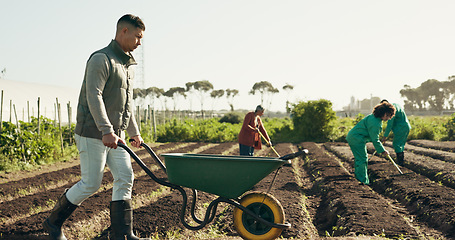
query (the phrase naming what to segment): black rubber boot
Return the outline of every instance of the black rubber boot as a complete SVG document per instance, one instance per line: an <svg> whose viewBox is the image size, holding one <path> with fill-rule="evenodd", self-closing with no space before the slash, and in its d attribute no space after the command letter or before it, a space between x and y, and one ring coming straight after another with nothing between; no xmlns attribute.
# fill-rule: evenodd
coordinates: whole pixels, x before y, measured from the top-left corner
<svg viewBox="0 0 455 240"><path fill-rule="evenodd" d="M56 240L67 240L67 239L61 229L64 222L73 212L78 206L71 203L66 197L66 190L58 200L49 217L43 222L43 226L45 230L49 233L49 239Z"/></svg>
<svg viewBox="0 0 455 240"><path fill-rule="evenodd" d="M112 201L110 205L111 227L111 233L108 239L117 240L150 240L150 238L139 238L134 235L132 230L133 228L133 211L132 207L131 200L122 200L118 201Z"/></svg>
<svg viewBox="0 0 455 240"><path fill-rule="evenodd" d="M399 152L401 153L396 153L397 159L397 164L401 166L405 165L404 164L404 152Z"/></svg>

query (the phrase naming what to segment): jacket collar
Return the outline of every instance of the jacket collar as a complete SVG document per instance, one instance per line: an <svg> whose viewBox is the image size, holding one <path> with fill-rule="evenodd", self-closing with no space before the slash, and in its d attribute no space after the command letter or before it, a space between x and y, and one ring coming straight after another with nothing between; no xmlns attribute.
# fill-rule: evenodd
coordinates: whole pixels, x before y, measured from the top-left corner
<svg viewBox="0 0 455 240"><path fill-rule="evenodd" d="M134 58L131 53L125 53L118 43L118 42L114 40L113 39L109 45L109 48L111 48L116 56L118 56L122 63L128 66L137 64Z"/></svg>

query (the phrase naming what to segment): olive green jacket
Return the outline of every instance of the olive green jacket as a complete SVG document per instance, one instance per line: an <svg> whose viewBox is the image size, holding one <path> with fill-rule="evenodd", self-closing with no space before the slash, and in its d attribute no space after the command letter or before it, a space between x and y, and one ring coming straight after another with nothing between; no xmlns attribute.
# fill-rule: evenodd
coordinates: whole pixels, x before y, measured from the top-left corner
<svg viewBox="0 0 455 240"><path fill-rule="evenodd" d="M114 133L119 136L123 130L127 130L129 136L134 136L139 135L138 127L134 117L133 92L132 82L134 75L131 66L137 64L131 55L124 52L116 41L112 40L110 44L106 47L93 53L87 62L85 74L80 93L77 111L77 121L75 131L76 134L85 137L101 139L104 134Z"/></svg>

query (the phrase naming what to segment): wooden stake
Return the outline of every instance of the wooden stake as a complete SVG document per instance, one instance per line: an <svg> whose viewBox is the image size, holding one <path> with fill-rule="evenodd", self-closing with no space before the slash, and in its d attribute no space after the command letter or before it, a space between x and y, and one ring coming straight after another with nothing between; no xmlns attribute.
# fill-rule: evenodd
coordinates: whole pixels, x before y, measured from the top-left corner
<svg viewBox="0 0 455 240"><path fill-rule="evenodd" d="M37 101L38 111L38 127L37 125L38 129L38 136L40 136L40 98L39 96Z"/></svg>
<svg viewBox="0 0 455 240"><path fill-rule="evenodd" d="M12 101L11 99L10 101L10 113L9 122L12 122L12 115L13 109L12 104L13 106Z"/></svg>
<svg viewBox="0 0 455 240"><path fill-rule="evenodd" d="M16 126L18 130L19 135L21 135L20 125L18 120L17 117L16 109L14 103L13 105L14 113L16 121ZM23 139L20 139L21 143L22 155L24 163L25 162L27 161L25 155L25 149L23 143Z"/></svg>
<svg viewBox="0 0 455 240"><path fill-rule="evenodd" d="M60 105L58 101L58 98L56 98L56 106L58 118L58 123L60 136L61 144L61 152L62 158L64 154L63 151L63 139L61 125L61 116Z"/></svg>
<svg viewBox="0 0 455 240"><path fill-rule="evenodd" d="M28 119L28 123L30 123L30 108L29 101L27 101L27 107Z"/></svg>
<svg viewBox="0 0 455 240"><path fill-rule="evenodd" d="M153 136L153 140L156 141L157 139L156 121L156 116L155 111L156 110L152 109L152 116L153 132L154 130Z"/></svg>
<svg viewBox="0 0 455 240"><path fill-rule="evenodd" d="M139 131L140 133L141 129L141 119L140 108L141 107L137 106L137 111L136 109L137 116L136 121L138 125Z"/></svg>
<svg viewBox="0 0 455 240"><path fill-rule="evenodd" d="M70 138L69 136L69 142L71 146L72 144L72 125L71 127L72 123L71 121L72 119L72 110L70 102L70 100L67 104L68 116L68 120L69 134Z"/></svg>

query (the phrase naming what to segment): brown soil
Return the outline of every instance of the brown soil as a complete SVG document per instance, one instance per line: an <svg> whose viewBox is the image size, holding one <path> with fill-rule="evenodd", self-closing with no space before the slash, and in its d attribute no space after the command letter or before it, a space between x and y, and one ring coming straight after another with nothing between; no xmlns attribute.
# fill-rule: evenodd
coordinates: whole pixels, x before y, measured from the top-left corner
<svg viewBox="0 0 455 240"><path fill-rule="evenodd" d="M320 144L309 142L298 144L284 143L276 144L275 149L282 155L297 151L300 146L309 150L309 157L293 159L292 165L281 167L270 192L280 201L284 209L286 221L292 224L292 228L284 230L281 237L285 239L379 239L384 238L417 239L455 239L455 169L454 142L412 141L407 145L405 165L400 169L407 175L397 175L397 169L387 160L370 155L369 170L371 186L362 185L353 177L353 155L345 143L332 143ZM79 180L79 165L76 159L68 162L45 166L33 171L0 174L0 239L47 239L40 223L47 217L60 194ZM232 213L233 207L226 204L220 204L214 221L199 231L186 230L180 221L179 212L182 205L182 198L179 192L157 184L134 162L135 180L133 192L134 213L135 217L134 227L136 235L164 239L240 239L233 227ZM101 189L83 203L65 223L64 229L68 239L108 239L109 225L108 207L111 196L112 177L107 168ZM160 143L149 144L158 155L171 152L238 155L238 143ZM159 178L166 180L166 176L143 148L135 152ZM218 196L199 192L196 215L202 218L209 202ZM274 177L275 171L255 185L251 190L268 191ZM275 156L269 147L265 147L254 154L257 156ZM213 231L219 231L224 235L215 235ZM374 151L369 144L370 153ZM186 194L192 195L189 189ZM389 150L393 152L388 142Z"/></svg>

